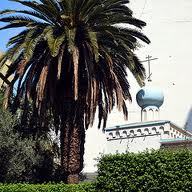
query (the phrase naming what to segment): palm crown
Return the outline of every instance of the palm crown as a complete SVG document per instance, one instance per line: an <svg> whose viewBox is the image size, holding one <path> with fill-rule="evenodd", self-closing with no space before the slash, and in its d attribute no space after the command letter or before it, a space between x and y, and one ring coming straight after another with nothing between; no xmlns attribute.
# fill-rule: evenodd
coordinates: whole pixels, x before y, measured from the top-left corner
<svg viewBox="0 0 192 192"><path fill-rule="evenodd" d="M137 46L137 40L139 39L149 44L148 38L141 33L140 29L147 24L144 22L133 17L132 12L127 6L128 0L45 0L33 1L11 0L19 3L29 8L25 10L5 10L0 13L1 16L0 21L8 24L0 28L0 30L11 28L25 27L22 32L10 39L8 43L9 48L1 60L1 66L8 60L12 61L6 76L7 78L14 73L14 77L7 91L7 96L13 95L13 89L15 82L18 82L17 91L12 105L16 110L22 103L26 104L33 100L33 109L39 116L43 116L47 110L52 113L55 120L60 123L64 123L73 122L77 124L81 120L86 128L93 123L97 106L98 108L100 125L103 119L103 126L105 127L108 114L116 104L119 110L123 110L125 117L127 117L127 108L124 100L131 99L127 77L127 67L141 86L144 82L145 74L144 68L133 51ZM122 24L127 24L134 27L122 27ZM73 104L70 110L68 104L69 102Z"/></svg>

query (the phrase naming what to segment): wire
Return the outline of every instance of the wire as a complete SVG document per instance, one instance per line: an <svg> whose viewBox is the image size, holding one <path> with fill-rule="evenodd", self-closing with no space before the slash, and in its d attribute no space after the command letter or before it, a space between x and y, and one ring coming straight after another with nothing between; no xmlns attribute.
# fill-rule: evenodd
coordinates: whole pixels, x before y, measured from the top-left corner
<svg viewBox="0 0 192 192"><path fill-rule="evenodd" d="M144 12L147 2L147 0L145 0L141 13L139 17L139 19L140 19Z"/></svg>

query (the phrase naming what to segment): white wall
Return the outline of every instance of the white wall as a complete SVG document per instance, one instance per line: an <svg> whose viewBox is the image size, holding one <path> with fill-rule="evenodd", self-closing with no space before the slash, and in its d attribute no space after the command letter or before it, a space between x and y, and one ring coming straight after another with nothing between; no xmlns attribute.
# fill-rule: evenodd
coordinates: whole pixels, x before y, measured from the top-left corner
<svg viewBox="0 0 192 192"><path fill-rule="evenodd" d="M160 147L160 135L151 135L153 136L144 137L146 136L141 137L129 138L125 139L115 140L107 141L107 153L109 153L114 154L118 152L118 153L133 152L141 152L147 149L159 149Z"/></svg>
<svg viewBox="0 0 192 192"><path fill-rule="evenodd" d="M161 118L171 120L180 126L184 125L188 113L192 105L192 93L191 89L192 85L191 75L192 67L191 57L192 51L191 47L192 37L192 16L191 12L192 8L192 0L130 0L136 17L142 16L140 17L148 24L145 30L145 34L147 34L151 41L151 45L143 47L138 53L141 58L143 58L148 54L149 54L160 59L152 62L153 82L164 90L165 96L165 102L161 110Z"/></svg>
<svg viewBox="0 0 192 192"><path fill-rule="evenodd" d="M135 13L135 17L139 18L147 22L147 26L144 31L144 32L150 39L152 43L149 45L144 45L137 53L141 60L144 60L148 54L160 59L153 61L151 66L153 75L152 74L153 83L164 91L165 96L165 100L160 112L161 119L170 120L178 125L182 127L185 123L189 111L192 106L192 79L191 75L192 71L192 64L191 59L192 51L191 47L192 37L192 0L130 0L132 9ZM133 103L129 105L129 121L125 122L122 115L116 110L110 115L107 125L108 127L127 123L140 121L140 108L136 105L135 96L139 88L134 79L130 77L131 92L133 99ZM97 156L101 145L104 145L105 141L104 138L98 139L96 135L97 131L97 120L93 127L87 131L87 138L86 147L85 162L87 166L91 167L92 158L91 156ZM91 155L91 151L96 153ZM88 152L89 156L87 156Z"/></svg>

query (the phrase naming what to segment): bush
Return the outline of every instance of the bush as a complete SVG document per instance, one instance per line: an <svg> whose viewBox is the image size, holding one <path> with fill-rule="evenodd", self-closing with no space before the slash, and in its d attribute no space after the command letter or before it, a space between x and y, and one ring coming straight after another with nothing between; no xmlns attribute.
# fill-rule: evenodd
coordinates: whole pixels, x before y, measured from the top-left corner
<svg viewBox="0 0 192 192"><path fill-rule="evenodd" d="M188 150L169 151L167 150L158 150L160 151L147 152L136 154L131 153L127 154L108 155L101 158L98 167L98 177L96 183L97 191L106 192L192 192L192 152Z"/></svg>
<svg viewBox="0 0 192 192"><path fill-rule="evenodd" d="M54 155L52 151L51 144L47 139L40 137L42 138L35 139L31 137L26 138L22 138L20 134L14 128L17 123L17 119L7 111L0 109L0 182L6 183L25 182L30 182L34 183L39 182L46 182L54 179L54 175L55 167L53 159L54 159Z"/></svg>
<svg viewBox="0 0 192 192"><path fill-rule="evenodd" d="M93 184L89 183L85 183L83 184L75 185L57 184L36 184L38 185L30 184L18 184L0 185L0 192L96 192Z"/></svg>

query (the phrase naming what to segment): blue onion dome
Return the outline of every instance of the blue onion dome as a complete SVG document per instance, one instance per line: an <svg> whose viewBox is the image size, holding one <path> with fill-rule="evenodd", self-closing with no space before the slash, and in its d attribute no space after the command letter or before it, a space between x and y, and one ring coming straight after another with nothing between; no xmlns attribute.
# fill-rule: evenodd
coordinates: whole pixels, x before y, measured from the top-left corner
<svg viewBox="0 0 192 192"><path fill-rule="evenodd" d="M144 108L150 106L155 106L159 108L163 104L164 100L164 96L162 91L160 89L153 87L143 87L143 88L139 90L136 96L136 98L138 105L142 108Z"/></svg>

